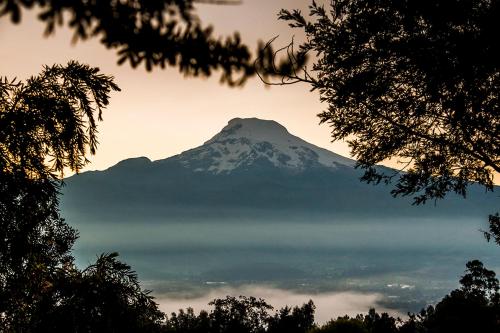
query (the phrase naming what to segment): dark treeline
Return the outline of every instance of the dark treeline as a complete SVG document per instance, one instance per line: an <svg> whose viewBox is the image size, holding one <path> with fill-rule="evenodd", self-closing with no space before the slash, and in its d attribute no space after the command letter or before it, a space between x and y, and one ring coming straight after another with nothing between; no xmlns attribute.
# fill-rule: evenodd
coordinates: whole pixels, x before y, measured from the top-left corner
<svg viewBox="0 0 500 333"><path fill-rule="evenodd" d="M494 272L486 269L480 261L475 260L468 263L466 272L460 281L461 287L453 291L434 306L430 306L417 314L410 314L407 319L396 318L386 313L377 313L373 308L366 315L360 314L354 317L345 316L333 319L323 325L314 325L314 303L310 301L300 307L285 307L273 312L272 307L262 300L242 296L238 298L228 297L210 302L214 309L209 312L202 311L197 315L190 309L173 314L159 328L159 332L192 333L303 333L307 332L314 333L398 333L483 332L500 332L500 302L499 283Z"/></svg>
<svg viewBox="0 0 500 333"><path fill-rule="evenodd" d="M499 282L494 272L486 269L480 261L475 260L467 263L467 269L460 281L461 287L453 291L434 306L430 306L416 314L411 314L405 319L394 317L387 313L379 313L372 309L366 314L360 314L354 317L344 316L333 319L322 325L315 324L314 316L315 306L312 300L302 306L286 307L276 310L264 300L245 296L216 299L209 303L211 311L202 310L197 315L192 308L173 313L168 318L162 314L151 300L146 301L136 296L142 294L130 286L135 285L136 277L127 266L120 263L112 256L103 256L86 272L78 274L78 278L71 279L72 285L65 290L66 295L61 295L65 301L54 306L39 317L35 326L18 326L11 332L116 332L161 333L337 333L424 333L469 332L494 333L500 331L500 301ZM129 283L125 283L125 276L129 277Z"/></svg>

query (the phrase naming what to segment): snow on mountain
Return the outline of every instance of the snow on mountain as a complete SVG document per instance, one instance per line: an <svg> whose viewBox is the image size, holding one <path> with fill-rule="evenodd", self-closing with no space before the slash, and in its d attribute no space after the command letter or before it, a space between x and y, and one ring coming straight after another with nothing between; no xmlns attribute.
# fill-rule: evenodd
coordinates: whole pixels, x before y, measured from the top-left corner
<svg viewBox="0 0 500 333"><path fill-rule="evenodd" d="M353 167L355 161L311 144L289 133L285 127L274 121L254 118L234 118L219 133L199 147L184 152L178 156L182 164L196 171L206 171L214 173L226 173L243 166L248 166L259 160L265 159L277 167L295 170L302 170L309 166L318 165L334 168L340 165Z"/></svg>

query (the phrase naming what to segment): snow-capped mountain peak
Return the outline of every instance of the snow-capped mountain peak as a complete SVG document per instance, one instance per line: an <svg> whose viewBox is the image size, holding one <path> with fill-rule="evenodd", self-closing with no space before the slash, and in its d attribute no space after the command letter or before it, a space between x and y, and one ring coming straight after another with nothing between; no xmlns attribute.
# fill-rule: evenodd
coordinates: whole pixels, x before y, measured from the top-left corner
<svg viewBox="0 0 500 333"><path fill-rule="evenodd" d="M353 166L355 161L313 145L289 133L285 127L275 121L252 118L234 118L221 131L201 146L182 153L179 157L182 163L195 171L206 171L214 173L229 172L240 167L251 165L258 161L266 160L276 167L298 170L302 170L310 166L319 165L335 168L339 165Z"/></svg>

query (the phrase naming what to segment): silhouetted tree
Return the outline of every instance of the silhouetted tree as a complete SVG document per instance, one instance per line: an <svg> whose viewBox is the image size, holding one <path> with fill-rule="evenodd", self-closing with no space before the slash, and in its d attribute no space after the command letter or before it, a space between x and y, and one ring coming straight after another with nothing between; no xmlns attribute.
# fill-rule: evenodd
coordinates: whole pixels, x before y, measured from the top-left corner
<svg viewBox="0 0 500 333"><path fill-rule="evenodd" d="M241 296L237 298L228 295L225 299L216 299L208 304L215 307L209 314L209 318L211 322L211 328L210 332L215 333L258 333L265 332L265 327L269 316L268 311L274 309L263 300L252 297Z"/></svg>
<svg viewBox="0 0 500 333"><path fill-rule="evenodd" d="M238 4L240 1L224 0L167 0L157 1L135 0L112 1L62 0L0 0L0 16L8 15L14 23L20 23L22 10L29 9L38 11L38 18L45 23L45 31L47 35L53 33L58 26L63 25L66 21L73 34L74 41L98 38L104 46L117 51L119 65L128 61L133 68L143 64L148 71L156 67L164 68L168 66L177 67L185 76L210 76L214 70L222 71L221 82L231 85L242 85L249 76L254 75L254 60L247 46L243 44L237 32L225 38L214 36L212 27L204 25L196 14L194 3L198 2L218 4ZM262 43L257 48L258 58L268 59L271 54L262 52Z"/></svg>
<svg viewBox="0 0 500 333"><path fill-rule="evenodd" d="M57 192L57 188L53 181L46 179L31 179L20 169L6 170L6 165L2 162L0 176L0 332L29 332L29 328L37 325L45 310L53 305L56 296L53 287L59 269L73 261L70 250L77 237L76 231L66 224L59 214ZM0 119L4 118L0 111ZM4 147L2 140L0 147Z"/></svg>
<svg viewBox="0 0 500 333"><path fill-rule="evenodd" d="M371 182L388 181L396 175L383 175L373 165L388 159L396 159L406 164L392 193L396 195L415 195L415 203L421 203L431 198L441 198L451 191L464 195L469 182L476 182L492 189L494 172L500 172L500 46L497 35L500 30L500 2L485 0L460 1L455 0L422 1L416 0L332 0L328 10L313 1L308 19L299 11L282 10L279 16L293 27L305 31L307 41L298 47L301 54L313 53L316 57L312 68L283 75L283 83L307 82L320 93L320 99L328 108L319 114L322 123L329 123L333 140L346 139L359 166L366 169L364 180ZM498 236L499 220L490 216L491 233ZM287 49L293 49L293 42Z"/></svg>
<svg viewBox="0 0 500 333"><path fill-rule="evenodd" d="M3 174L16 171L25 174L27 178L42 180L56 180L55 187L59 182L57 177L67 168L78 172L87 162L86 155L95 153L97 142L96 121L101 119L103 109L109 104L109 92L119 90L112 77L100 74L98 69L72 61L65 66L57 65L46 67L40 75L29 78L26 82L9 81L5 77L0 82L0 123L2 130L0 134L0 164Z"/></svg>
<svg viewBox="0 0 500 333"><path fill-rule="evenodd" d="M386 313L379 314L374 309L370 309L368 313L364 316L360 314L353 318L346 316L331 320L328 323L313 330L310 332L325 333L395 333L399 332L396 322L400 320L393 317Z"/></svg>
<svg viewBox="0 0 500 333"><path fill-rule="evenodd" d="M466 274L460 279L461 289L462 292L470 297L476 297L484 299L489 305L500 304L499 282L494 271L489 270L484 267L482 262L478 260L474 260L466 263Z"/></svg>
<svg viewBox="0 0 500 333"><path fill-rule="evenodd" d="M0 190L0 332L28 332L109 331L110 327L122 327L125 332L151 331L157 328L162 315L149 295L140 289L136 276L128 266L117 261L115 254L100 257L95 264L82 271L75 268L70 250L77 237L76 231L66 224L59 214L58 197L61 182L60 178L67 169L77 171L87 163L86 154L94 153L97 145L96 124L108 102L111 91L119 90L111 77L99 73L98 69L70 61L66 66L55 65L45 68L41 74L33 77L24 82L0 80Z"/></svg>
<svg viewBox="0 0 500 333"><path fill-rule="evenodd" d="M420 315L426 312L422 311L421 314L414 315L416 314L409 314L409 318L406 321L402 322L399 328L398 332L403 333L426 333L427 331L425 327L421 324L422 316Z"/></svg>
<svg viewBox="0 0 500 333"><path fill-rule="evenodd" d="M118 261L116 252L105 255L101 255L95 263L81 271L73 267L69 268L61 275L61 279L57 280L54 288L58 290L57 302L49 311L45 310L39 327L32 331L45 332L135 332L159 332L165 315L159 309L148 291L143 291L140 286L135 272L127 265Z"/></svg>
<svg viewBox="0 0 500 333"><path fill-rule="evenodd" d="M371 333L397 333L396 319L386 313L379 314L374 309L370 309L368 314L364 316L363 323L367 330Z"/></svg>
<svg viewBox="0 0 500 333"><path fill-rule="evenodd" d="M166 323L166 332L187 333L203 333L210 332L210 319L208 313L202 310L198 316L194 314L194 310L191 308L189 308L185 311L181 309L178 314L172 312L170 319Z"/></svg>
<svg viewBox="0 0 500 333"><path fill-rule="evenodd" d="M494 272L484 268L482 262L475 260L467 263L467 268L466 273L460 280L461 288L453 291L442 299L439 303L426 309L422 310L420 314L411 316L409 320L402 325L400 331L405 333L416 332L437 333L454 332L458 333L467 332L498 332L500 329L500 320L499 283L495 276Z"/></svg>
<svg viewBox="0 0 500 333"><path fill-rule="evenodd" d="M369 167L388 158L398 157L408 161L410 168L400 181L394 193L409 194L425 190L420 199L440 197L450 190L462 193L468 181L476 181L491 188L493 170L500 172L499 111L500 75L500 49L496 35L500 25L497 19L500 13L500 4L496 1L479 0L469 1L447 0L425 2L414 0L388 0L364 1L332 1L329 11L313 2L310 14L317 20L310 22L298 11L282 11L279 18L289 21L291 26L304 29L308 41L300 46L302 52L315 52L318 56L312 69L316 78L308 77L313 89L317 89L329 108L318 116L332 126L332 135L335 140L348 138L354 155L362 166Z"/></svg>
<svg viewBox="0 0 500 333"><path fill-rule="evenodd" d="M314 316L315 306L311 299L308 303L304 304L300 307L296 306L293 309L287 306L276 312L275 315L268 319L268 325L267 333L305 333L311 330L314 326Z"/></svg>
<svg viewBox="0 0 500 333"><path fill-rule="evenodd" d="M337 319L329 321L329 322L322 326L312 330L311 333L369 333L365 326L361 317L359 316L355 318L350 318L348 315L343 317L338 317Z"/></svg>
<svg viewBox="0 0 500 333"><path fill-rule="evenodd" d="M97 144L95 118L100 118L102 109L108 104L108 96L111 90L119 90L111 78L98 73L98 69L72 62L65 66L46 67L42 73L24 82L0 80L0 179L0 287L0 321L4 327L20 327L24 324L28 325L37 319L30 316L38 311L51 296L51 288L56 270L72 262L70 250L77 236L75 231L60 218L57 198L60 182L57 177L66 168L77 171L85 164L87 149L93 153Z"/></svg>
<svg viewBox="0 0 500 333"><path fill-rule="evenodd" d="M314 327L314 313L315 307L312 300L300 307L297 306L293 308L285 307L277 311L272 316L270 313L273 308L263 300L252 297L241 296L237 298L228 295L225 299L216 299L208 304L214 306L213 310L209 312L203 311L197 316L191 307L185 311L180 309L178 313L172 313L171 317L167 321L165 327L166 332L185 333L220 333L225 332L232 333L242 332L292 333L295 332L300 333L307 332Z"/></svg>

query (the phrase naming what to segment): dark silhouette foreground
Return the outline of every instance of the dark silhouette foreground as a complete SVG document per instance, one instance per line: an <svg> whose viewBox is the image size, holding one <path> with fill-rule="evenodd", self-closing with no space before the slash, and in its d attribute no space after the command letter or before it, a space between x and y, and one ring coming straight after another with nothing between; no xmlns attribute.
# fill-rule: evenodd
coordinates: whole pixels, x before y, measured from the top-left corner
<svg viewBox="0 0 500 333"><path fill-rule="evenodd" d="M494 272L484 268L481 262L476 260L468 263L466 272L460 281L461 287L443 298L439 303L422 310L419 314L410 314L409 318L405 320L393 317L386 313L377 313L373 308L365 315L339 317L319 326L314 324L314 305L312 301L299 307L290 308L286 307L274 312L270 306L262 300L240 296L239 298L230 297L215 300L211 303L214 307L211 312L201 311L198 316L190 309L174 314L166 321L166 325L161 329L166 332L203 333L300 333L304 332L317 333L450 333L475 332L492 333L500 331L500 301L499 284Z"/></svg>
<svg viewBox="0 0 500 333"><path fill-rule="evenodd" d="M61 184L60 176L67 170L77 171L87 163L86 154L94 152L97 144L96 133L96 121L101 118L101 112L108 104L110 91L119 90L112 77L101 74L98 69L72 62L65 66L46 67L41 74L23 82L1 79L0 85L0 332L109 332L117 329L122 332L149 332L160 323L163 317L147 291L143 291L139 285L137 277L130 267L118 261L115 254L101 255L94 264L82 270L76 267L71 251L78 234L60 217L58 197Z"/></svg>

